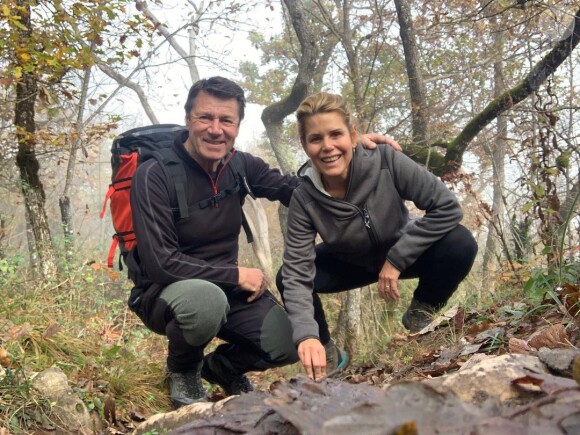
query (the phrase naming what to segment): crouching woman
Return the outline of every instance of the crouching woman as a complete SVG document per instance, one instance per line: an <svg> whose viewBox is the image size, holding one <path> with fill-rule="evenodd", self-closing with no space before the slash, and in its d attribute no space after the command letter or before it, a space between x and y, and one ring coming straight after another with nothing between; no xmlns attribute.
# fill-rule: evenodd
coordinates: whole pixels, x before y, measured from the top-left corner
<svg viewBox="0 0 580 435"><path fill-rule="evenodd" d="M402 319L403 325L412 332L418 331L428 324L432 315L443 307L470 270L477 252L477 245L471 233L460 224L463 214L457 199L441 180L403 154L383 145L369 151L357 145L357 129L342 96L322 92L309 97L302 102L297 111L297 119L301 144L310 160L299 169L299 175L305 180L295 190L289 207L288 226L283 265L277 276L277 285L282 294L293 328L293 339L298 349L298 354L310 378L317 379L348 364L348 354L336 347L331 338L319 294L341 292L376 283L379 294L386 301L399 300L399 279L419 278L412 301ZM409 200L425 213L421 218L411 219L404 203ZM315 245L317 233L323 242Z"/></svg>

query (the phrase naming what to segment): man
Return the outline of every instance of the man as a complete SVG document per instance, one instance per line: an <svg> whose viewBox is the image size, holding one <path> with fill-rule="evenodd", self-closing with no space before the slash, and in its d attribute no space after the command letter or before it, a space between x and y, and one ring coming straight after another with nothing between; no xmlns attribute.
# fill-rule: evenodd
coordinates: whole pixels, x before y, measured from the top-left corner
<svg viewBox="0 0 580 435"><path fill-rule="evenodd" d="M167 336L169 343L167 366L171 400L175 408L206 399L201 379L221 386L227 394L240 394L254 389L244 373L286 365L298 361L289 321L284 310L270 293L264 273L259 269L238 266L238 238L242 223L240 192L236 187L236 175L229 165L236 151L245 168L249 186L255 196L279 201L287 206L293 191L301 180L271 168L260 158L233 149L245 111L244 91L236 83L221 77L199 80L191 87L185 106L185 118L187 129L174 143L174 150L185 166L189 212L189 217L175 221L172 210L174 192L164 166L154 158L139 165L133 180L131 199L135 232L139 245L132 255L140 270L129 303L149 329ZM204 356L204 349L215 336L225 341L212 352ZM374 139L387 139L376 135Z"/></svg>

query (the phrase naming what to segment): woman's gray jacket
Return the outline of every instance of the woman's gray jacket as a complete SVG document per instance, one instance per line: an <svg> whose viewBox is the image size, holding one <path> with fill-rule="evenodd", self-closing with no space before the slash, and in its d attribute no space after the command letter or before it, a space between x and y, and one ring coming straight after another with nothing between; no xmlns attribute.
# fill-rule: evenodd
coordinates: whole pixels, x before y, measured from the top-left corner
<svg viewBox="0 0 580 435"><path fill-rule="evenodd" d="M305 179L294 191L289 207L288 226L282 273L285 303L294 329L293 339L296 344L305 339L319 336L318 327L313 315L312 292L315 273L315 238L318 233L322 240L336 256L348 262L374 270L378 274L386 260L402 272L417 260L424 251L456 226L462 218L463 214L457 199L441 180L401 152L397 152L388 146L380 145L374 150L367 150L358 145L351 164L349 186L344 200L333 199L324 191L319 175L309 161L299 169L299 175ZM424 216L411 219L405 204L407 200L413 202L418 209L424 211Z"/></svg>

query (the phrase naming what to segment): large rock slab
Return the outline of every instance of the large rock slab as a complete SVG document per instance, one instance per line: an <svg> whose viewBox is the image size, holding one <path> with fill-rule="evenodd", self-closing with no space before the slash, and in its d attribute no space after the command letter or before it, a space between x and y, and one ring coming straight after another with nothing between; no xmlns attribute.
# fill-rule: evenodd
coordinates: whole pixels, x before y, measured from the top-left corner
<svg viewBox="0 0 580 435"><path fill-rule="evenodd" d="M139 426L134 433L169 432L175 434L277 434L286 435L309 434L335 435L360 434L448 434L452 435L495 434L519 435L580 434L580 389L573 380L549 374L539 358L528 355L506 355L491 358L476 357L464 366L463 370L440 378L419 382L404 382L381 388L365 384L352 384L330 379L318 383L300 375L287 382L274 384L268 392L253 392L216 403L194 404L171 413L157 416Z"/></svg>

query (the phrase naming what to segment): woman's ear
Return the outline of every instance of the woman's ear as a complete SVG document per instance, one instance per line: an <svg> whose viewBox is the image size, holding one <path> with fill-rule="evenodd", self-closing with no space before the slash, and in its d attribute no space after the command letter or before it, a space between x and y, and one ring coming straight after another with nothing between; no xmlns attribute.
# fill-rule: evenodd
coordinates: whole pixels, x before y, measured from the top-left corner
<svg viewBox="0 0 580 435"><path fill-rule="evenodd" d="M358 143L357 138L358 140L357 126L355 125L353 125L350 132L351 136L351 140L353 145L353 149L357 147Z"/></svg>

